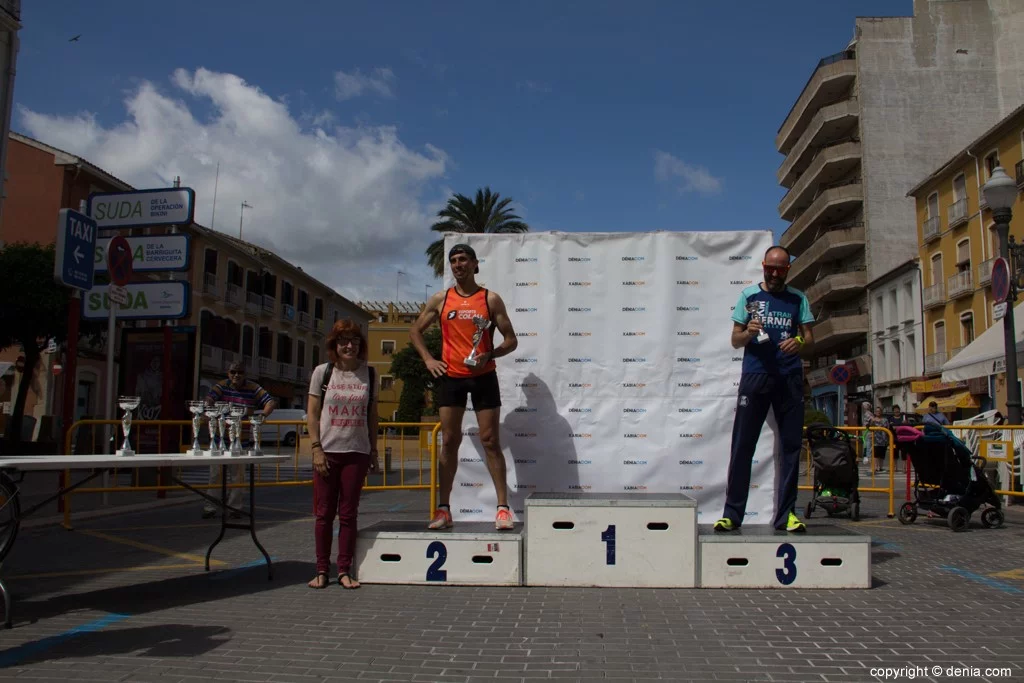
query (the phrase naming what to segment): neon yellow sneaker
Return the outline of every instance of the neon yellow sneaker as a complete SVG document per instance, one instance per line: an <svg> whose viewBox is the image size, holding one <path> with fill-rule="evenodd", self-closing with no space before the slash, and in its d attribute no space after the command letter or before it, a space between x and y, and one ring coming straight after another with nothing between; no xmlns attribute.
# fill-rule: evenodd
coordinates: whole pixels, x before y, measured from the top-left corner
<svg viewBox="0 0 1024 683"><path fill-rule="evenodd" d="M788 517L786 529L789 532L806 532L806 525L798 519L794 512L790 512Z"/></svg>
<svg viewBox="0 0 1024 683"><path fill-rule="evenodd" d="M714 532L727 532L736 530L739 528L730 518L721 518L714 523L713 528Z"/></svg>

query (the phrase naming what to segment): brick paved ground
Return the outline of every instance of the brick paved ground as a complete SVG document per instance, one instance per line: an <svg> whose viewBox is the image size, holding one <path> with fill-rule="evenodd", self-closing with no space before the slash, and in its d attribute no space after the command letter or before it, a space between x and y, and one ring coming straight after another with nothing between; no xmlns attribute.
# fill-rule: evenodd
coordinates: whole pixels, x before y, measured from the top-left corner
<svg viewBox="0 0 1024 683"><path fill-rule="evenodd" d="M666 590L364 586L360 591L308 590L313 558L308 488L260 491L260 538L275 559L275 580L270 582L246 533L235 531L215 550L216 570L205 574L200 563L217 525L199 518L200 502L83 521L71 532L52 527L26 529L2 571L16 596L14 630L0 632L0 680L191 681L195 680L300 682L343 681L506 682L553 678L565 680L786 681L870 681L869 668L913 666L1013 667L1013 677L918 676L917 680L1024 680L1024 640L1019 623L1024 605L1024 513L1011 508L1005 528L954 534L943 525L920 520L909 528L886 518L881 500L870 500L862 523L837 522L873 536L873 590ZM367 493L360 516L363 527L383 519L425 519L425 493Z"/></svg>

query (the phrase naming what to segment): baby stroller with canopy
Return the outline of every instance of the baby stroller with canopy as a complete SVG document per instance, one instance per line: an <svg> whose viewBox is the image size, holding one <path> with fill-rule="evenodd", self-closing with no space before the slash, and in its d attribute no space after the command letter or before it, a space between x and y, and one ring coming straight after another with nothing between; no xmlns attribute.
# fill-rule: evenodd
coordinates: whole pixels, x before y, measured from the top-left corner
<svg viewBox="0 0 1024 683"><path fill-rule="evenodd" d="M860 516L859 477L853 437L848 433L824 424L811 424L805 431L812 458L813 480L813 492L805 512L808 519L816 508L821 508L830 516L846 512L852 521L858 521Z"/></svg>
<svg viewBox="0 0 1024 683"><path fill-rule="evenodd" d="M915 472L913 500L905 502L899 509L898 518L902 524L911 524L917 519L919 509L945 518L949 527L956 532L968 528L971 515L984 505L989 505L982 511L981 522L985 528L1000 527L1004 520L1001 502L984 474L985 459L975 455L963 442L948 430L938 425L926 424L924 431L908 426L895 427L895 439L905 447Z"/></svg>

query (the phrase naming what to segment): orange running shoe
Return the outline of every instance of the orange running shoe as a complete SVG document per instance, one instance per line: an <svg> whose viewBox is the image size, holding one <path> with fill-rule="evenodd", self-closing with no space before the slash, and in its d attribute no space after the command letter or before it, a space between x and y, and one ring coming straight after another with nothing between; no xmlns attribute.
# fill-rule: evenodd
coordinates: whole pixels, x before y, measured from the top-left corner
<svg viewBox="0 0 1024 683"><path fill-rule="evenodd" d="M498 530L511 530L514 526L514 520L511 511L505 507L499 507L496 515L495 524L495 528Z"/></svg>
<svg viewBox="0 0 1024 683"><path fill-rule="evenodd" d="M449 508L445 507L438 507L431 521L428 526L428 529L435 530L448 529L453 527L453 520Z"/></svg>

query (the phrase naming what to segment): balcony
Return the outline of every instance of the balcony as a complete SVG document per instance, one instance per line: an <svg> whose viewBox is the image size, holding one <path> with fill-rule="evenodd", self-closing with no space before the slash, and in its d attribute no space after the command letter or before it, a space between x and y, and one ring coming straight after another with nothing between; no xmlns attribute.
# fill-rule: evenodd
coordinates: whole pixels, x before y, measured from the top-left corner
<svg viewBox="0 0 1024 683"><path fill-rule="evenodd" d="M311 318L309 312L300 311L298 314L298 327L302 329L306 329L308 330L311 326Z"/></svg>
<svg viewBox="0 0 1024 683"><path fill-rule="evenodd" d="M926 244L939 238L941 233L940 220L939 216L933 216L925 220L922 226L922 240Z"/></svg>
<svg viewBox="0 0 1024 683"><path fill-rule="evenodd" d="M295 366L289 363L279 362L278 365L278 376L282 379L292 381L295 376Z"/></svg>
<svg viewBox="0 0 1024 683"><path fill-rule="evenodd" d="M967 198L964 197L950 205L948 213L949 219L949 228L951 229L966 223L968 218L967 213Z"/></svg>
<svg viewBox="0 0 1024 683"><path fill-rule="evenodd" d="M232 307L237 308L241 307L242 296L241 287L236 284L229 282L225 284L225 304Z"/></svg>
<svg viewBox="0 0 1024 683"><path fill-rule="evenodd" d="M972 295L974 291L972 277L972 271L969 269L957 273L947 279L947 284L948 298L955 299L968 295Z"/></svg>
<svg viewBox="0 0 1024 683"><path fill-rule="evenodd" d="M978 265L977 270L977 280L979 287L990 283L991 281L992 268L995 258L987 260Z"/></svg>
<svg viewBox="0 0 1024 683"><path fill-rule="evenodd" d="M859 102L855 96L821 108L814 116L806 129L784 160L777 172L777 179L780 185L790 188L806 169L820 148L836 140L847 137L857 132L857 125L860 113Z"/></svg>
<svg viewBox="0 0 1024 683"><path fill-rule="evenodd" d="M1024 190L1024 160L1023 160L1016 163L1015 168L1016 186L1020 189Z"/></svg>
<svg viewBox="0 0 1024 683"><path fill-rule="evenodd" d="M314 324L313 328L314 334L319 336L323 336L324 332L324 320L317 318L319 319L314 319Z"/></svg>
<svg viewBox="0 0 1024 683"><path fill-rule="evenodd" d="M847 140L837 142L820 150L809 166L783 198L778 206L779 216L786 220L792 220L814 200L820 188L829 186L855 172L861 162L862 152L859 140Z"/></svg>
<svg viewBox="0 0 1024 683"><path fill-rule="evenodd" d="M283 303L281 309L281 320L286 323L290 324L294 323L295 319L295 310L293 305L287 303Z"/></svg>
<svg viewBox="0 0 1024 683"><path fill-rule="evenodd" d="M826 351L830 348L858 338L863 338L869 331L868 313L863 309L855 308L828 313L819 321L814 324L812 330L815 352Z"/></svg>
<svg viewBox="0 0 1024 683"><path fill-rule="evenodd" d="M222 349L208 344L202 344L201 349L201 369L206 371L219 373L223 370L222 359Z"/></svg>
<svg viewBox="0 0 1024 683"><path fill-rule="evenodd" d="M924 288L922 292L922 305L923 309L927 309L945 305L946 301L945 291L945 287L943 283L939 283L934 285Z"/></svg>
<svg viewBox="0 0 1024 683"><path fill-rule="evenodd" d="M247 376L255 376L257 367L255 361L253 357L249 355L244 355L243 357L245 369Z"/></svg>
<svg viewBox="0 0 1024 683"><path fill-rule="evenodd" d="M217 278L216 273L204 272L203 275L203 281L202 294L216 298L217 294Z"/></svg>
<svg viewBox="0 0 1024 683"><path fill-rule="evenodd" d="M263 295L261 300L262 310L263 313L269 315L273 315L275 311L276 300L273 296Z"/></svg>
<svg viewBox="0 0 1024 683"><path fill-rule="evenodd" d="M941 369L947 360L947 355L944 351L925 356L925 374L928 375L941 373Z"/></svg>
<svg viewBox="0 0 1024 683"><path fill-rule="evenodd" d="M781 244L792 252L798 254L810 247L811 243L817 236L817 229L821 226L841 222L850 218L850 214L863 204L863 189L859 179L829 188L824 188L806 210L795 219L782 235Z"/></svg>
<svg viewBox="0 0 1024 683"><path fill-rule="evenodd" d="M840 260L863 249L865 245L865 231L863 222L852 222L833 226L828 226L821 229L819 236L806 251L799 255L792 263L788 281L793 286L802 289L811 284L817 272L816 266L826 262Z"/></svg>
<svg viewBox="0 0 1024 683"><path fill-rule="evenodd" d="M246 291L246 307L247 313L254 316L258 316L260 313L262 305L262 296L258 293L250 291Z"/></svg>
<svg viewBox="0 0 1024 683"><path fill-rule="evenodd" d="M824 274L812 285L806 289L805 294L813 307L824 302L846 299L859 290L865 289L867 285L867 275L866 270L853 270L849 271Z"/></svg>
<svg viewBox="0 0 1024 683"><path fill-rule="evenodd" d="M809 124L814 114L823 107L844 97L855 80L857 73L856 55L854 50L846 50L821 59L779 130L775 140L776 148L780 153L788 154Z"/></svg>
<svg viewBox="0 0 1024 683"><path fill-rule="evenodd" d="M259 359L259 375L262 377L272 377L275 375L276 365L268 358L261 357Z"/></svg>

